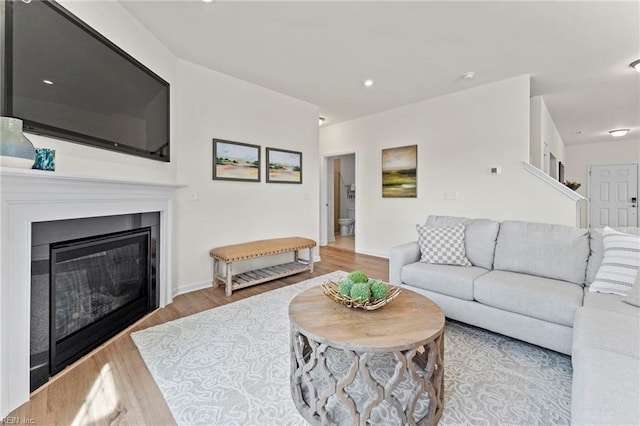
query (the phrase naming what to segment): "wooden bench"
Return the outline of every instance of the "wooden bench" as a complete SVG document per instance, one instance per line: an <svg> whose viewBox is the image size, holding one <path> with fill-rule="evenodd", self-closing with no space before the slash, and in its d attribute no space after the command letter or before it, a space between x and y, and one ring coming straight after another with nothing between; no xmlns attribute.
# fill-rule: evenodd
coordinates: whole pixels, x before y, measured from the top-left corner
<svg viewBox="0 0 640 426"><path fill-rule="evenodd" d="M231 295L232 291L264 282L299 273L307 271L313 272L313 259L312 248L316 246L316 242L310 239L298 237L290 237L255 241L215 248L210 251L210 256L214 259L213 266L213 288L217 287L219 281L225 284L225 292L227 296ZM245 272L233 276L232 269L233 263L250 259L280 254L294 251L294 261L290 262ZM220 262L226 262L226 278L220 277ZM299 250L308 249L308 260L299 259Z"/></svg>

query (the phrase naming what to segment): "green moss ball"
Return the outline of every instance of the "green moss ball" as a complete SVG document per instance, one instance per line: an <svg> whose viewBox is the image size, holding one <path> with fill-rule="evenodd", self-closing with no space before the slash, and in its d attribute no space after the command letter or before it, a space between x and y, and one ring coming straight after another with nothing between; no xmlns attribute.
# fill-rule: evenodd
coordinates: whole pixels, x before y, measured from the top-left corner
<svg viewBox="0 0 640 426"><path fill-rule="evenodd" d="M351 290L352 287L354 283L350 280L348 279L344 279L344 280L340 282L338 290L340 294L344 295L345 296L350 296Z"/></svg>
<svg viewBox="0 0 640 426"><path fill-rule="evenodd" d="M354 271L350 273L349 273L347 277L347 278L355 283L366 283L368 282L368 278L363 272L359 271Z"/></svg>
<svg viewBox="0 0 640 426"><path fill-rule="evenodd" d="M388 286L385 282L378 280L374 280L370 282L370 286L372 295L375 300L382 300L387 296L388 292Z"/></svg>
<svg viewBox="0 0 640 426"><path fill-rule="evenodd" d="M371 295L371 290L368 282L359 282L353 284L352 289L351 287L350 297L362 303L370 299Z"/></svg>

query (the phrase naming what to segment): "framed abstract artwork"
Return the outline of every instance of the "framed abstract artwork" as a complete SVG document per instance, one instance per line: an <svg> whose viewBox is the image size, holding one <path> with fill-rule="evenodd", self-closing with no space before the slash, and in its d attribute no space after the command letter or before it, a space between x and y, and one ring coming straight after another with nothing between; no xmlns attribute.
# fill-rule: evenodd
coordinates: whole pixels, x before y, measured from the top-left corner
<svg viewBox="0 0 640 426"><path fill-rule="evenodd" d="M385 149L382 150L382 198L417 198L417 145Z"/></svg>
<svg viewBox="0 0 640 426"><path fill-rule="evenodd" d="M267 166L266 179L266 183L283 183L302 184L302 152L292 151L273 148L266 148L266 162Z"/></svg>
<svg viewBox="0 0 640 426"><path fill-rule="evenodd" d="M241 181L260 182L261 150L260 146L225 140L217 139L213 139L213 180L220 180Z"/></svg>

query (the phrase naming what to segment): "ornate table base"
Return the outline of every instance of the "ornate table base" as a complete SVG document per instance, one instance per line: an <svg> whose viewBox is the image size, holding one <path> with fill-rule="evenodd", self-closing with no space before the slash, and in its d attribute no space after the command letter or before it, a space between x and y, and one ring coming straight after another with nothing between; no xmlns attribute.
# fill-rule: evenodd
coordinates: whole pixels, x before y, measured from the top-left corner
<svg viewBox="0 0 640 426"><path fill-rule="evenodd" d="M312 424L345 424L362 425L371 424L436 425L442 415L444 391L444 367L443 363L444 339L442 330L428 343L411 349L388 352L362 352L337 348L316 341L292 324L291 341L291 363L292 367L291 384L294 403L301 414Z"/></svg>

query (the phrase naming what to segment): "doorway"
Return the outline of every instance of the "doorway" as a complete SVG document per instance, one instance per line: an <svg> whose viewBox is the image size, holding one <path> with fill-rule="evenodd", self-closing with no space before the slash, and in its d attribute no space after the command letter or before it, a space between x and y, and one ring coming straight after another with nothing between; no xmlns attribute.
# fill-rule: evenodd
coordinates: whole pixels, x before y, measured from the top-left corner
<svg viewBox="0 0 640 426"><path fill-rule="evenodd" d="M356 216L356 187L355 152L325 157L326 177L325 187L326 191L326 211L325 225L327 245L355 252Z"/></svg>
<svg viewBox="0 0 640 426"><path fill-rule="evenodd" d="M638 164L632 164L593 166L589 166L588 182L589 216L589 226L595 228L607 226L614 227L638 227Z"/></svg>

